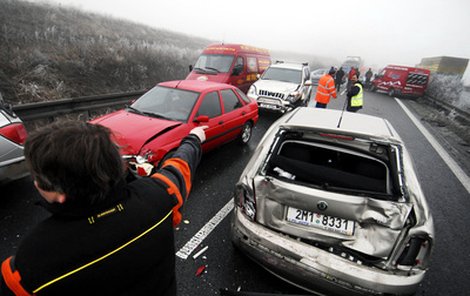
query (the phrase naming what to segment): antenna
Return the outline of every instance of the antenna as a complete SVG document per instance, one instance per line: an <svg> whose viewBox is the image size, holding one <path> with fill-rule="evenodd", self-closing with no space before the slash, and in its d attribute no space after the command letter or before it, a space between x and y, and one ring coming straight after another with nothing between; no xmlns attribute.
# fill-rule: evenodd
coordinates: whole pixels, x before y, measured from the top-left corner
<svg viewBox="0 0 470 296"><path fill-rule="evenodd" d="M342 119L344 112L345 109L348 101L346 96L345 101L345 103L344 103L340 117L338 123L337 128L341 128L340 127L342 120ZM346 89L344 91L339 95L343 95L345 93Z"/></svg>

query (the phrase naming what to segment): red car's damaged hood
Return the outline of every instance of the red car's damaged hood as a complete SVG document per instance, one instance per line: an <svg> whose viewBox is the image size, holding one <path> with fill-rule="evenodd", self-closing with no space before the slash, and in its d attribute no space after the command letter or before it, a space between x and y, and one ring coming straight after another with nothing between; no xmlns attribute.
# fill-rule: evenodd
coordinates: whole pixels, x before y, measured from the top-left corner
<svg viewBox="0 0 470 296"><path fill-rule="evenodd" d="M172 121L160 119L132 113L125 110L121 110L93 120L92 119L91 123L102 125L109 128L113 133L114 138L118 145L121 145L121 154L129 154L136 155L144 144L164 133L182 124L181 122Z"/></svg>

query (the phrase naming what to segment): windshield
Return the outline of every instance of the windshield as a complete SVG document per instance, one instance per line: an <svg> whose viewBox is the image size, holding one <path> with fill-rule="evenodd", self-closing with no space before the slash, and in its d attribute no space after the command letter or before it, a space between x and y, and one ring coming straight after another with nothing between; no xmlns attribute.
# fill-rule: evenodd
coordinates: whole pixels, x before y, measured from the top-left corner
<svg viewBox="0 0 470 296"><path fill-rule="evenodd" d="M302 73L300 70L291 69L279 68L273 68L271 67L266 70L261 79L266 80L275 80L299 84L301 83Z"/></svg>
<svg viewBox="0 0 470 296"><path fill-rule="evenodd" d="M195 71L206 72L225 73L229 72L231 66L234 58L234 56L228 55L211 55L205 54L200 56L194 67Z"/></svg>
<svg viewBox="0 0 470 296"><path fill-rule="evenodd" d="M137 101L130 106L129 111L159 118L177 121L187 121L189 116L200 93L178 89L156 86L137 100Z"/></svg>

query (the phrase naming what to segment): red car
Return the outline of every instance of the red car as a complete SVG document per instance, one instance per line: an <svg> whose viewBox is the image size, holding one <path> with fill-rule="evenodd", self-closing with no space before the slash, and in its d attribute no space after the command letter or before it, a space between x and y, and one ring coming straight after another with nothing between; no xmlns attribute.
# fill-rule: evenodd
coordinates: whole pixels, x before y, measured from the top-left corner
<svg viewBox="0 0 470 296"><path fill-rule="evenodd" d="M250 140L253 128L259 119L257 103L249 98L236 87L227 84L205 81L189 80L162 82L139 98L129 107L92 120L91 123L103 125L112 130L116 141L121 147L121 152L124 158L137 163L150 163L157 167L161 160L169 157L178 146L182 138L186 136L192 128L201 125L209 126L206 130L206 139L202 147L205 152L237 138L244 145Z"/></svg>

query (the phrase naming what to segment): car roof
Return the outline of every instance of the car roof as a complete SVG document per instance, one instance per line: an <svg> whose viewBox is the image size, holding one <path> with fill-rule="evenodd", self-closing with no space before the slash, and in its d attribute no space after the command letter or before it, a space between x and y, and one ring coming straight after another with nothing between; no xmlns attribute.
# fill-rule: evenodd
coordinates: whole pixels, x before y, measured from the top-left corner
<svg viewBox="0 0 470 296"><path fill-rule="evenodd" d="M306 67L306 66L300 63L289 63L281 62L283 63L279 63L271 64L270 67L275 68L282 68L291 69L300 70L304 68L302 67Z"/></svg>
<svg viewBox="0 0 470 296"><path fill-rule="evenodd" d="M159 83L157 85L172 88L176 88L184 90L194 91L196 92L211 91L221 89L228 89L228 88L232 89L236 88L231 85L223 83L213 82L209 81L191 80L176 80L172 81L168 81Z"/></svg>
<svg viewBox="0 0 470 296"><path fill-rule="evenodd" d="M281 125L295 127L303 127L332 132L339 132L342 134L360 135L370 138L385 138L387 139L401 142L400 138L394 129L386 119L369 115L338 110L307 107L298 108L292 112L292 116L287 116L285 122ZM338 124L342 113L342 117L340 126L338 129Z"/></svg>

